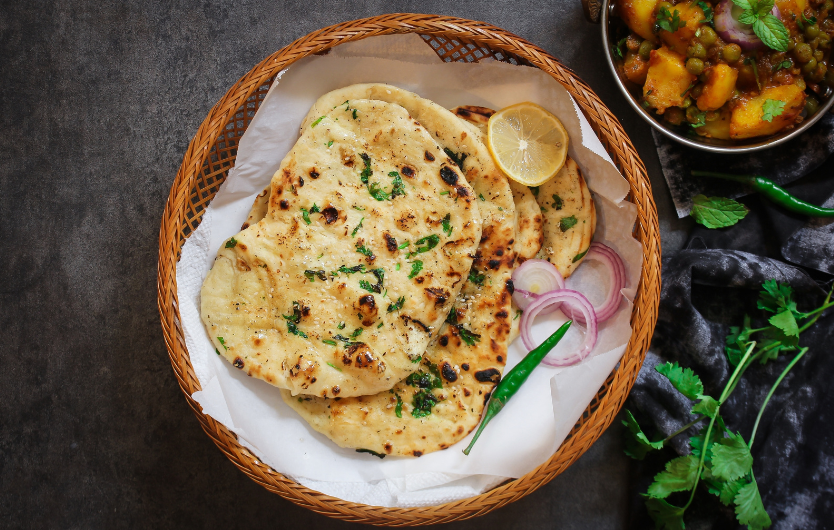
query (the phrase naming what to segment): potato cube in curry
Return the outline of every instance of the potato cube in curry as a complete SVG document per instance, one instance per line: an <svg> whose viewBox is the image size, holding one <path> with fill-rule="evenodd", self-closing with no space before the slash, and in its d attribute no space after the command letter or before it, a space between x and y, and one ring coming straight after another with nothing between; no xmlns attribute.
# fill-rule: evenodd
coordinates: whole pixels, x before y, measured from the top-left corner
<svg viewBox="0 0 834 530"><path fill-rule="evenodd" d="M738 77L738 71L728 65L721 63L710 68L707 72L707 80L700 95L697 100L697 106L702 111L716 110L722 107L732 96L736 86L736 81Z"/></svg>
<svg viewBox="0 0 834 530"><path fill-rule="evenodd" d="M663 42L667 44L669 48L681 54L685 54L689 45L691 40L695 37L697 31L702 25L705 18L703 10L694 2L688 4L682 3L672 6L666 6L668 11L673 18L676 12L679 20L677 31L671 32L662 29L659 34Z"/></svg>
<svg viewBox="0 0 834 530"><path fill-rule="evenodd" d="M656 38L653 30L654 22L654 13L658 0L622 0L618 6L620 16L631 30L644 38L655 42Z"/></svg>
<svg viewBox="0 0 834 530"><path fill-rule="evenodd" d="M623 65L624 73L629 80L637 84L641 85L645 82L649 66L649 62L638 54L630 50L626 55Z"/></svg>
<svg viewBox="0 0 834 530"><path fill-rule="evenodd" d="M731 113L727 108L723 108L716 120L708 121L702 126L693 130L700 136L711 138L726 140L730 140L730 127Z"/></svg>
<svg viewBox="0 0 834 530"><path fill-rule="evenodd" d="M684 56L670 50L663 45L660 49L652 50L650 57L646 83L643 87L644 99L661 114L669 107L682 105L687 91L696 78L686 70Z"/></svg>
<svg viewBox="0 0 834 530"><path fill-rule="evenodd" d="M733 108L730 126L730 136L734 139L742 139L773 134L794 123L798 115L802 112L805 102L805 92L796 85L783 85L764 89L760 95L750 98L744 98Z"/></svg>

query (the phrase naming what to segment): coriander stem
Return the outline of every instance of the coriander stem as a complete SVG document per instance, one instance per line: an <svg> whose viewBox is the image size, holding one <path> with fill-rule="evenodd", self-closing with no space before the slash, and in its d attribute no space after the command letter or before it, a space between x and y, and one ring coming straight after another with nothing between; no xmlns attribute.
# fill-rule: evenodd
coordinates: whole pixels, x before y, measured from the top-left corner
<svg viewBox="0 0 834 530"><path fill-rule="evenodd" d="M799 353L794 358L786 367L777 379L770 390L760 408L747 446L752 449L752 447L759 424L765 408L777 388L786 375L808 350L808 348L806 347L801 349Z"/></svg>
<svg viewBox="0 0 834 530"><path fill-rule="evenodd" d="M667 437L663 441L664 445L668 441L692 427L707 417L705 416L701 416L696 419L685 425L678 430Z"/></svg>
<svg viewBox="0 0 834 530"><path fill-rule="evenodd" d="M692 488L690 497L687 503L683 508L684 511L690 506L693 501L702 472L704 468L704 462L706 454L709 449L709 444L710 436L715 420L718 416L722 404L726 398L731 385L738 377L755 347L756 343L752 341L744 356L729 380L718 402L714 416L710 420L704 440L703 448L702 448L697 472L695 482Z"/></svg>
<svg viewBox="0 0 834 530"><path fill-rule="evenodd" d="M735 386L734 383L739 377L741 372L743 372L750 365L746 363L756 345L756 341L752 341L749 346L744 356L732 375L725 388L719 400L719 406L723 403L729 394Z"/></svg>
<svg viewBox="0 0 834 530"><path fill-rule="evenodd" d="M832 285L832 288L829 292L822 306L806 314L806 318L807 317L815 313L817 315L810 321L805 324L799 329L799 333L800 333L806 330L812 325L820 318L823 311L828 308L834 306L834 303L829 303L834 292L834 285Z"/></svg>

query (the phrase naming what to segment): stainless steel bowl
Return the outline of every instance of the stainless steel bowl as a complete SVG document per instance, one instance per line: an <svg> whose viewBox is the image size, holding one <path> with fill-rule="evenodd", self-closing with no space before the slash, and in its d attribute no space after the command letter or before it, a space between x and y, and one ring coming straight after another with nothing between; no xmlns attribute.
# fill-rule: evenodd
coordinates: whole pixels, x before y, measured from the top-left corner
<svg viewBox="0 0 834 530"><path fill-rule="evenodd" d="M834 103L834 92L829 88L820 100L820 107L814 115L805 119L801 124L792 129L771 136L741 140L721 140L702 137L695 134L685 135L671 126L666 124L655 114L647 111L640 105L641 88L624 77L617 71L612 54L612 46L615 42L614 33L617 24L625 24L612 13L616 5L610 0L582 0L586 15L592 21L601 23L603 45L607 63L620 89L633 109L645 119L651 126L672 139L688 146L707 151L721 153L746 153L771 148L784 143L800 135L829 111Z"/></svg>

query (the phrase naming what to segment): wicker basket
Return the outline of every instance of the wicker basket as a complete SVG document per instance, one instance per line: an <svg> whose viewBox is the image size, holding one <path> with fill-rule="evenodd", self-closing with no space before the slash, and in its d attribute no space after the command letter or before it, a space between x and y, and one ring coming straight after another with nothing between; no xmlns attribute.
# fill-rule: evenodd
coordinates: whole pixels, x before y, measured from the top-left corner
<svg viewBox="0 0 834 530"><path fill-rule="evenodd" d="M645 167L618 121L585 83L541 48L490 24L457 18L415 14L390 14L339 24L311 33L266 58L235 84L212 109L192 139L172 187L161 222L158 273L158 302L165 342L179 385L206 433L234 464L260 485L297 504L330 517L378 525L407 526L456 521L481 515L521 498L554 479L584 453L609 426L620 409L637 376L656 323L660 286L660 251L657 216ZM510 63L537 66L563 85L579 104L593 128L630 185L629 199L637 206L638 214L634 235L644 247L642 273L634 303L631 323L634 331L621 363L610 375L560 448L550 459L531 472L483 494L465 500L422 508L386 508L353 503L325 495L293 482L261 462L237 442L236 436L202 411L190 395L200 389L183 339L176 289L176 268L183 242L198 225L203 212L234 164L237 144L267 92L276 73L309 54L325 53L336 45L369 37L397 33L418 33L445 61L476 61L487 56Z"/></svg>

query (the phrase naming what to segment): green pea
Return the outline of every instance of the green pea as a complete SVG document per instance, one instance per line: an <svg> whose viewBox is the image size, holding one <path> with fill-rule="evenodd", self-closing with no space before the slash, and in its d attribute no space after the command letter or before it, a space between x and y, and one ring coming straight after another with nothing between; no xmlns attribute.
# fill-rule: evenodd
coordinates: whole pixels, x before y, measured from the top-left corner
<svg viewBox="0 0 834 530"><path fill-rule="evenodd" d="M801 69L802 73L806 75L813 73L817 66L817 60L812 57L809 61L804 64Z"/></svg>
<svg viewBox="0 0 834 530"><path fill-rule="evenodd" d="M650 54L654 47L652 42L648 40L644 40L640 45L638 51L639 54L642 58L647 59L650 57Z"/></svg>
<svg viewBox="0 0 834 530"><path fill-rule="evenodd" d="M800 77L796 77L794 83L799 89L804 91L807 88L804 78Z"/></svg>
<svg viewBox="0 0 834 530"><path fill-rule="evenodd" d="M694 57L687 59L686 68L688 72L694 75L700 75L704 70L704 63L701 59Z"/></svg>
<svg viewBox="0 0 834 530"><path fill-rule="evenodd" d="M708 122L712 122L717 120L720 116L720 112L716 111L708 111L705 115L705 121Z"/></svg>
<svg viewBox="0 0 834 530"><path fill-rule="evenodd" d="M700 113L699 109L695 106L691 106L686 109L686 119L691 123L696 123L699 121L698 116Z"/></svg>
<svg viewBox="0 0 834 530"><path fill-rule="evenodd" d="M805 109L807 115L810 116L816 113L819 107L819 101L815 98L810 95L806 101L804 109Z"/></svg>
<svg viewBox="0 0 834 530"><path fill-rule="evenodd" d="M691 107L692 109L692 104L693 102L691 97L687 96L681 106L682 108L687 109L687 113Z"/></svg>
<svg viewBox="0 0 834 530"><path fill-rule="evenodd" d="M820 32L819 27L815 24L811 25L806 25L804 33L807 38L812 39L818 36Z"/></svg>
<svg viewBox="0 0 834 530"><path fill-rule="evenodd" d="M823 61L824 55L823 51L821 50L818 50L814 51L813 56L817 61L818 63L822 61Z"/></svg>
<svg viewBox="0 0 834 530"><path fill-rule="evenodd" d="M704 88L704 84L697 84L690 92L691 97L695 98L697 99L702 93Z"/></svg>
<svg viewBox="0 0 834 530"><path fill-rule="evenodd" d="M822 33L816 38L819 42L819 47L822 48L827 48L830 46L831 38L828 34L824 33Z"/></svg>
<svg viewBox="0 0 834 530"><path fill-rule="evenodd" d="M810 77L814 82L819 83L824 80L827 73L827 66L823 63L818 63L816 69L811 73Z"/></svg>
<svg viewBox="0 0 834 530"><path fill-rule="evenodd" d="M827 11L829 12L834 11L834 1L830 0L826 0L823 5L823 10Z"/></svg>
<svg viewBox="0 0 834 530"><path fill-rule="evenodd" d="M703 44L699 42L695 42L687 48L687 57L694 58L705 59L707 55L707 51Z"/></svg>
<svg viewBox="0 0 834 530"><path fill-rule="evenodd" d="M797 45L793 51L794 55L800 63L806 63L813 59L813 51L809 45L805 43L797 44Z"/></svg>
<svg viewBox="0 0 834 530"><path fill-rule="evenodd" d="M703 26L700 31L699 39L704 45L708 47L713 45L717 40L717 34L712 28L708 26Z"/></svg>
<svg viewBox="0 0 834 530"><path fill-rule="evenodd" d="M723 59L729 63L734 63L738 61L741 55L741 49L739 45L735 44L728 44L723 47L721 52Z"/></svg>
<svg viewBox="0 0 834 530"><path fill-rule="evenodd" d="M789 40L787 48L787 51L793 51L795 48L797 44L794 40Z"/></svg>
<svg viewBox="0 0 834 530"><path fill-rule="evenodd" d="M684 121L685 117L684 111L678 107L669 107L664 114L664 119L670 123L674 125L679 125Z"/></svg>

